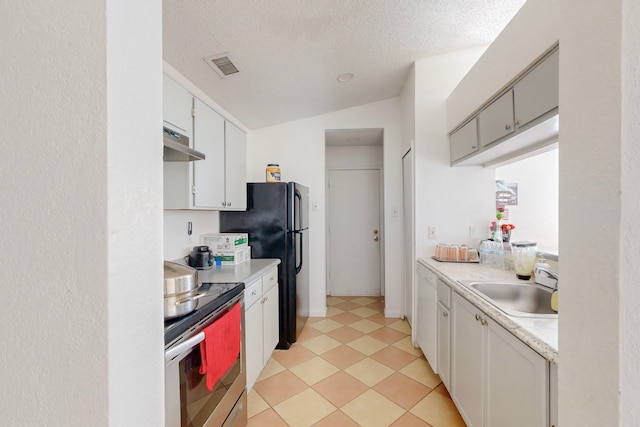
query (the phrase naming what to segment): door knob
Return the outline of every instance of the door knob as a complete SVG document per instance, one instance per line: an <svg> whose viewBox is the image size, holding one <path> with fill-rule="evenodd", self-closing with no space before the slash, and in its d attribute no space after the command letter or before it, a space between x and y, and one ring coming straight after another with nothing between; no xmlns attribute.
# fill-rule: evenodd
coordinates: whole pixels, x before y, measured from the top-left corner
<svg viewBox="0 0 640 427"><path fill-rule="evenodd" d="M379 238L377 235L373 237L375 238L372 240L377 241L379 240Z"/></svg>
<svg viewBox="0 0 640 427"><path fill-rule="evenodd" d="M378 229L374 229L373 232L374 234L378 234L379 230L378 232Z"/></svg>

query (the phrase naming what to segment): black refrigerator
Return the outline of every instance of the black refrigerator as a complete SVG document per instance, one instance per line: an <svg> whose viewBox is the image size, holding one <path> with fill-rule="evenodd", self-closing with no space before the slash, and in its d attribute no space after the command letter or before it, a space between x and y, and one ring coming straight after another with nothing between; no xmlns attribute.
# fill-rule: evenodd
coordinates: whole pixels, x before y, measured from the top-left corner
<svg viewBox="0 0 640 427"><path fill-rule="evenodd" d="M220 211L220 232L248 232L252 258L279 258L281 262L278 267L279 287L279 342L277 348L288 349L297 339L309 315L309 283L308 256L309 241L308 237L309 191L307 187L294 182L283 183L247 183L247 211Z"/></svg>

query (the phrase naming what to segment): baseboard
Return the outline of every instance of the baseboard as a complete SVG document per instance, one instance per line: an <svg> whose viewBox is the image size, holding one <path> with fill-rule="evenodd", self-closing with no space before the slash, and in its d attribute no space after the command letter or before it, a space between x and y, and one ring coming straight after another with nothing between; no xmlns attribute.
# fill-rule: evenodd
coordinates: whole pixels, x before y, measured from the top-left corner
<svg viewBox="0 0 640 427"><path fill-rule="evenodd" d="M309 317L326 317L327 313L327 309L325 308L326 309L315 310L311 310L309 314Z"/></svg>
<svg viewBox="0 0 640 427"><path fill-rule="evenodd" d="M386 318L401 318L401 312L398 310L386 310L385 308L384 314Z"/></svg>

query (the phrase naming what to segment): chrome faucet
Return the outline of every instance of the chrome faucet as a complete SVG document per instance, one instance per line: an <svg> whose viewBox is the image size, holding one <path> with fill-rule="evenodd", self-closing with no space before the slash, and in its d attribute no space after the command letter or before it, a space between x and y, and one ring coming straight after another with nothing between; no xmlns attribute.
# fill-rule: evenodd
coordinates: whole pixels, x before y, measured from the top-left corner
<svg viewBox="0 0 640 427"><path fill-rule="evenodd" d="M558 273L555 273L545 268L541 267L536 267L534 272L535 274L535 279L536 283L557 290L558 288L558 284L559 280Z"/></svg>

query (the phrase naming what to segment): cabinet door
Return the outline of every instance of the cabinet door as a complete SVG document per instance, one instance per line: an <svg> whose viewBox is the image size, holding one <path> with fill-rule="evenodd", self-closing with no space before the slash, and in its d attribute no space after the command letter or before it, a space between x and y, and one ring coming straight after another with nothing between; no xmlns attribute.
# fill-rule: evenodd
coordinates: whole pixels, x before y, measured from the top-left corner
<svg viewBox="0 0 640 427"><path fill-rule="evenodd" d="M514 97L515 119L516 125L521 128L535 119L552 110L558 106L559 94L559 52L555 51L520 80L514 87Z"/></svg>
<svg viewBox="0 0 640 427"><path fill-rule="evenodd" d="M262 304L258 301L245 311L245 343L246 371L247 391L251 390L262 370L264 365L263 356L263 317Z"/></svg>
<svg viewBox="0 0 640 427"><path fill-rule="evenodd" d="M194 102L194 149L205 153L205 159L193 162L193 180L195 190L193 196L193 206L199 208L221 208L225 199L224 194L225 177L224 170L225 130L224 131L225 122L223 118L203 102L196 98Z"/></svg>
<svg viewBox="0 0 640 427"><path fill-rule="evenodd" d="M266 364L273 352L279 340L279 322L278 299L278 286L274 286L263 295L263 333L264 337L263 360L263 364Z"/></svg>
<svg viewBox="0 0 640 427"><path fill-rule="evenodd" d="M549 380L550 384L549 391L549 424L553 427L558 427L558 365L550 362L549 371Z"/></svg>
<svg viewBox="0 0 640 427"><path fill-rule="evenodd" d="M477 118L474 118L468 123L450 135L450 149L451 163L461 158L478 150L478 137Z"/></svg>
<svg viewBox="0 0 640 427"><path fill-rule="evenodd" d="M163 121L180 132L191 138L192 134L192 105L193 99L191 94L170 77L163 75Z"/></svg>
<svg viewBox="0 0 640 427"><path fill-rule="evenodd" d="M433 371L438 374L437 353L437 303L436 276L425 268L418 264L418 288L416 341L422 350Z"/></svg>
<svg viewBox="0 0 640 427"><path fill-rule="evenodd" d="M438 325L438 340L437 351L438 355L437 359L438 365L438 374L447 388L450 389L450 339L451 319L449 310L445 307L439 301L437 305Z"/></svg>
<svg viewBox="0 0 640 427"><path fill-rule="evenodd" d="M483 379L484 357L484 328L479 320L480 311L478 310L456 293L453 296L452 316L453 320L452 326L451 391L452 396L466 424L470 427L482 427L484 418L484 387Z"/></svg>
<svg viewBox="0 0 640 427"><path fill-rule="evenodd" d="M228 121L225 124L225 176L226 180L225 187L225 191L226 209L237 210L246 210L246 197L247 193L246 184L246 134Z"/></svg>
<svg viewBox="0 0 640 427"><path fill-rule="evenodd" d="M481 148L486 146L499 139L509 134L514 132L513 90L509 90L483 110L478 116L479 138Z"/></svg>
<svg viewBox="0 0 640 427"><path fill-rule="evenodd" d="M549 416L548 407L548 364L546 360L491 319L485 318L488 323L487 346L487 359L486 370L487 374L486 391L487 412L485 426L492 426L544 427L548 425Z"/></svg>

